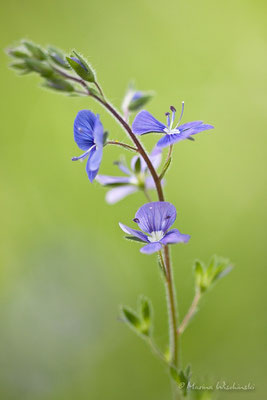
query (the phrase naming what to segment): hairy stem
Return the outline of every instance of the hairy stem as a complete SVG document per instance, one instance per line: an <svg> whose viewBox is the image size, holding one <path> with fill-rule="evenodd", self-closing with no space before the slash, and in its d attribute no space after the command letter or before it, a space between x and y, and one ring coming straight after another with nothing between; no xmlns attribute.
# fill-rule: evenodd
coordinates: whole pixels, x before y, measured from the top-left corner
<svg viewBox="0 0 267 400"><path fill-rule="evenodd" d="M195 294L194 298L190 307L188 311L180 325L177 331L178 335L181 335L185 330L188 324L195 313L197 309L197 307L201 297L201 294L199 290L197 290Z"/></svg>

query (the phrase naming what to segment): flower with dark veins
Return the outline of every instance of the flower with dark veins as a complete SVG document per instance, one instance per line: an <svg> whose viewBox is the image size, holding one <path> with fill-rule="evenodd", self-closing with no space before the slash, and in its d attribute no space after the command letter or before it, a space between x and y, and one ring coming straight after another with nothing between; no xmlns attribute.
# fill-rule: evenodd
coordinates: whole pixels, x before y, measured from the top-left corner
<svg viewBox="0 0 267 400"><path fill-rule="evenodd" d="M133 122L132 127L133 132L137 135L141 135L153 132L159 133L163 133L165 136L158 141L157 147L163 148L185 139L189 139L193 140L192 136L200 132L214 128L213 126L208 124L204 124L203 121L197 121L186 123L182 125L179 125L181 121L183 115L184 107L184 102L182 102L182 108L180 117L178 123L174 125L176 110L173 106L170 107L171 113L169 112L165 113L167 120L166 125L159 121L155 118L148 111L144 110L140 111L135 118Z"/></svg>
<svg viewBox="0 0 267 400"><path fill-rule="evenodd" d="M161 250L164 245L179 243L184 243L189 242L190 236L186 234L182 234L178 229L168 229L172 226L176 219L176 209L170 202L152 202L144 205L138 210L133 220L139 227L142 231L133 229L121 223L118 223L123 231L137 240L141 242L148 243L140 249L141 253L151 254Z"/></svg>
<svg viewBox="0 0 267 400"><path fill-rule="evenodd" d="M86 169L90 182L94 182L93 181L97 174L101 163L103 153L104 139L104 133L103 126L100 120L99 116L88 110L80 110L77 115L74 122L74 139L79 148L85 152L80 156L71 158L74 161L80 160L83 161L87 157L88 157Z"/></svg>
<svg viewBox="0 0 267 400"><path fill-rule="evenodd" d="M123 162L117 162L115 163L125 176L119 176L97 175L96 179L101 185L106 186L111 188L106 195L106 201L110 204L114 204L121 200L127 196L138 191L139 190L144 191L151 190L155 189L155 184L150 174L146 164L141 156L134 156L131 161L130 168ZM151 161L155 169L157 169L161 162L161 152L150 156Z"/></svg>

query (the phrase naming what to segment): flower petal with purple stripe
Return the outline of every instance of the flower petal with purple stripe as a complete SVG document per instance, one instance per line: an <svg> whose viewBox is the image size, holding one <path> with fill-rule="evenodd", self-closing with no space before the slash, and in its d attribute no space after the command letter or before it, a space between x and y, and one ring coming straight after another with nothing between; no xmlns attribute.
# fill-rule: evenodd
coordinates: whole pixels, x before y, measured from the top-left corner
<svg viewBox="0 0 267 400"><path fill-rule="evenodd" d="M133 133L137 135L142 135L146 133L155 132L163 132L166 127L165 125L153 117L154 116L147 111L143 110L138 113L133 122L132 127Z"/></svg>

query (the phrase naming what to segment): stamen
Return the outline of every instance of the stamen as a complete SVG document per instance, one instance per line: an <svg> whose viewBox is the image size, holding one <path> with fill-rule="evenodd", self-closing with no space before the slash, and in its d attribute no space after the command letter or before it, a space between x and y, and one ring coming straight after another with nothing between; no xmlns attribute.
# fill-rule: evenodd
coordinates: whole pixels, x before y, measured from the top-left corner
<svg viewBox="0 0 267 400"><path fill-rule="evenodd" d="M174 106L170 106L170 110L172 111L172 117L170 127L171 130L172 128L172 126L174 122L176 110Z"/></svg>
<svg viewBox="0 0 267 400"><path fill-rule="evenodd" d="M182 101L182 105L181 114L178 122L176 126L176 128L177 128L181 121L183 115L184 109L184 101Z"/></svg>
<svg viewBox="0 0 267 400"><path fill-rule="evenodd" d="M140 220L138 218L134 218L133 221L136 223L140 223Z"/></svg>
<svg viewBox="0 0 267 400"><path fill-rule="evenodd" d="M80 156L76 157L72 157L72 161L76 161L80 160L83 161L83 160L90 152L95 146L96 148L96 145L91 146L85 153L84 153Z"/></svg>
<svg viewBox="0 0 267 400"><path fill-rule="evenodd" d="M170 127L170 114L171 113L167 112L165 114L167 118L167 126Z"/></svg>

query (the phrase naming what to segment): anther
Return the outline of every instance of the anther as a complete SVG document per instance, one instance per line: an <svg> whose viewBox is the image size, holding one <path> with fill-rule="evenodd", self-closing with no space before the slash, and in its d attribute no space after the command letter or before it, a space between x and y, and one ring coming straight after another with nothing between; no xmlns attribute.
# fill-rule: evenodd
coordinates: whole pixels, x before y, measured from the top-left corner
<svg viewBox="0 0 267 400"><path fill-rule="evenodd" d="M176 112L176 110L174 106L170 106L170 109L172 112Z"/></svg>
<svg viewBox="0 0 267 400"><path fill-rule="evenodd" d="M133 221L136 223L140 223L140 220L138 218L134 218Z"/></svg>

